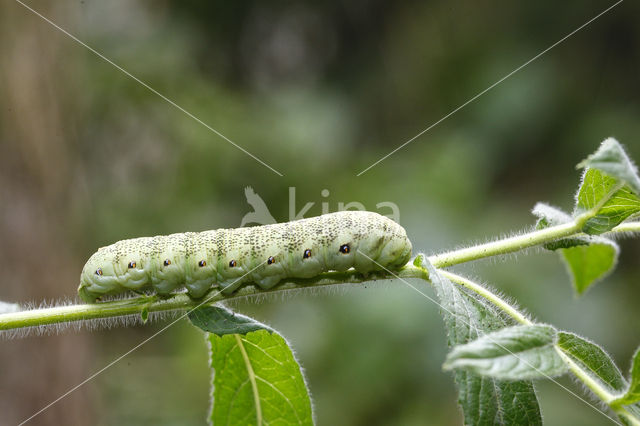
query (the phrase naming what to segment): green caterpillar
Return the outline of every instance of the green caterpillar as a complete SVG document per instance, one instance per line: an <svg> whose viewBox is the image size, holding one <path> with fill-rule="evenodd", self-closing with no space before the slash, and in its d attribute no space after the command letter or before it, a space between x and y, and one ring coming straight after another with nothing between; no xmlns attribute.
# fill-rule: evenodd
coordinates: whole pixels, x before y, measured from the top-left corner
<svg viewBox="0 0 640 426"><path fill-rule="evenodd" d="M112 295L130 291L140 292L151 289L160 295L167 295L184 286L191 298L201 298L211 287L219 287L223 293L230 294L243 284L252 283L263 289L269 289L285 278L310 278L327 271L342 271L352 268L363 273L384 268L396 269L404 265L411 258L412 246L404 229L392 220L373 212L355 211L344 211L291 222L253 227L181 233L165 236L147 237L123 240L102 248L90 257L83 269L78 290L79 296L87 302L94 302L103 295Z"/></svg>

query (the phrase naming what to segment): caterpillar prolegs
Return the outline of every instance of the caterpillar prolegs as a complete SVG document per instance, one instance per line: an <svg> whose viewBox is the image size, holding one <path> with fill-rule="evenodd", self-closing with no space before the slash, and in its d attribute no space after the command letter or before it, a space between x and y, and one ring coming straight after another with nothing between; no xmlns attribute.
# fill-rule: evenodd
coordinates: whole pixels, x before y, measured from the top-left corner
<svg viewBox="0 0 640 426"><path fill-rule="evenodd" d="M252 227L180 233L164 236L147 237L123 240L102 248L90 257L83 269L78 290L79 296L87 302L94 302L103 295L112 295L130 291L143 291L152 290L161 295L167 295L184 286L191 298L201 298L211 287L219 287L223 293L230 294L242 285L252 283L263 289L269 289L285 278L310 278L327 271L344 271L351 268L363 273L385 268L396 269L404 265L411 258L412 246L404 229L392 220L373 212L355 211L345 211L284 223Z"/></svg>

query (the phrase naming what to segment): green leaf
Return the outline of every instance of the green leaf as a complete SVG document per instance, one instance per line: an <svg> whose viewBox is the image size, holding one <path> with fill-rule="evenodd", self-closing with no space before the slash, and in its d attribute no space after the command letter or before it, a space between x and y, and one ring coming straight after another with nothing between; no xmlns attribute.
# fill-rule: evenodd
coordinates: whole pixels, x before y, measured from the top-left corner
<svg viewBox="0 0 640 426"><path fill-rule="evenodd" d="M640 179L638 176L637 169L627 155L620 143L615 138L607 138L601 145L597 151L579 164L578 167L583 168L597 169L603 172L619 181L625 182L632 190L635 194L640 194Z"/></svg>
<svg viewBox="0 0 640 426"><path fill-rule="evenodd" d="M509 380L530 379L561 375L567 371L567 366L554 348L556 331L553 327L544 325L519 325L502 329L482 336L472 342L454 347L447 357L444 365L446 369L462 368L480 375Z"/></svg>
<svg viewBox="0 0 640 426"><path fill-rule="evenodd" d="M213 425L245 425L282 424L313 425L311 403L300 368L285 340L278 333L260 330L241 334L228 334L221 336L214 334L207 335L211 350L211 366L214 371L212 383L212 405L210 420Z"/></svg>
<svg viewBox="0 0 640 426"><path fill-rule="evenodd" d="M640 401L640 347L636 352L633 358L630 374L630 384L624 395L614 401L615 404L628 405L636 403Z"/></svg>
<svg viewBox="0 0 640 426"><path fill-rule="evenodd" d="M572 333L566 332L558 332L557 346L575 363L583 370L587 373L592 380L598 383L612 394L620 394L624 392L627 387L626 381L613 361L607 353L599 346Z"/></svg>
<svg viewBox="0 0 640 426"><path fill-rule="evenodd" d="M617 262L619 251L618 245L614 242L605 238L599 237L591 237L589 245L569 247L561 250L561 254L565 261L572 277L573 284L578 294L581 294L594 283L608 275L614 268Z"/></svg>
<svg viewBox="0 0 640 426"><path fill-rule="evenodd" d="M542 424L540 409L532 382L527 380L505 381L483 376L464 370L455 370L454 375L458 386L459 402L462 408L466 424ZM427 269L441 304L442 314L448 334L448 343L450 347L467 343L487 333L515 324L514 320L506 316L499 310L484 299L464 288L457 286L441 275L428 261L424 255L419 255L414 262Z"/></svg>
<svg viewBox="0 0 640 426"><path fill-rule="evenodd" d="M611 358L601 347L572 333L564 332L558 332L557 347L587 375L589 379L597 383L599 387L603 388L610 394L610 398L621 395L618 399L609 400L608 404L613 407L620 418L625 424L640 425L640 405L637 401L640 397L639 391L640 383L640 363L638 350L635 354L631 371L631 385L628 384Z"/></svg>
<svg viewBox="0 0 640 426"><path fill-rule="evenodd" d="M628 186L624 186L625 182L613 178L596 169L589 169L584 173L582 183L578 191L575 212L575 216L591 211L596 210L595 216L588 219L583 226L583 232L590 234L599 234L610 230L629 217L640 212L640 198L631 191Z"/></svg>
<svg viewBox="0 0 640 426"><path fill-rule="evenodd" d="M559 250L560 255L566 264L574 286L578 294L582 294L589 287L610 273L615 267L619 254L619 247L613 240L598 236L581 235L576 237L566 238L546 244L545 248L552 250ZM539 218L537 225L537 229L563 224L572 220L571 216L559 209L539 202L531 212Z"/></svg>
<svg viewBox="0 0 640 426"><path fill-rule="evenodd" d="M211 367L214 371L212 385L212 407L210 419L213 424L243 425L248 424L312 424L311 404L307 389L299 366L285 340L272 329L251 318L238 314L219 306L203 306L189 313L191 323L207 332L211 353Z"/></svg>
<svg viewBox="0 0 640 426"><path fill-rule="evenodd" d="M192 324L207 332L213 333L219 336L230 334L246 334L250 332L261 330L266 330L273 333L271 328L253 319L243 315L235 313L225 308L218 306L202 306L190 312L188 316Z"/></svg>

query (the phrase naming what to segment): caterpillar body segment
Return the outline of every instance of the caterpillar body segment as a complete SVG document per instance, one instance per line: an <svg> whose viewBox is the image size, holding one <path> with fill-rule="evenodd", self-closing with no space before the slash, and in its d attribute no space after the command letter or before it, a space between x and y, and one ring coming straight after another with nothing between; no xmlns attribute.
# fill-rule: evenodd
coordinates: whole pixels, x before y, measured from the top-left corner
<svg viewBox="0 0 640 426"><path fill-rule="evenodd" d="M201 298L211 287L219 287L223 293L230 294L242 285L252 283L263 289L269 289L285 278L310 278L327 271L344 271L351 268L363 273L385 268L398 269L411 258L412 247L404 229L388 218L372 212L345 211L284 223L252 227L180 233L164 236L146 237L123 240L101 248L89 258L82 271L78 294L84 301L93 302L105 295L113 295L129 291L145 291L152 290L161 295L168 295L183 287L192 298Z"/></svg>

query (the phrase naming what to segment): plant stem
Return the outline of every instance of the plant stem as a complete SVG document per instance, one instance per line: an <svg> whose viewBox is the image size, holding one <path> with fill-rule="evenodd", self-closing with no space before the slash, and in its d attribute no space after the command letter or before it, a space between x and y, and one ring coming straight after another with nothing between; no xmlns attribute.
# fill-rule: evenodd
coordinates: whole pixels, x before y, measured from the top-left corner
<svg viewBox="0 0 640 426"><path fill-rule="evenodd" d="M486 299L518 322L524 325L532 325L534 324L515 308L510 305L509 303L482 286L468 279L444 270L438 270L439 274L458 284L471 290L482 297Z"/></svg>
<svg viewBox="0 0 640 426"><path fill-rule="evenodd" d="M145 312L156 312L193 309L204 301L208 303L253 296L253 295L292 290L302 288L312 288L340 284L362 283L379 279L393 279L394 275L382 272L365 275L352 270L344 272L327 272L311 279L289 279L268 291L260 290L253 286L247 286L230 295L222 295L214 288L203 299L193 300L185 294L180 294L164 299L157 296L143 296L135 298L92 304L72 305L30 310L0 314L0 330L5 330L62 323L139 314ZM581 234L579 220L551 227L488 243L430 256L429 260L437 269L470 261L513 252L559 239ZM457 283L467 287L501 307L510 315L520 322L529 321L516 311L509 312L510 306L504 302L505 306L500 306L500 299L493 300L496 296L481 286L456 275L446 272L448 278ZM426 271L408 264L396 274L401 278L417 278L428 279ZM640 222L622 223L606 234L640 232Z"/></svg>
<svg viewBox="0 0 640 426"><path fill-rule="evenodd" d="M608 403L612 401L615 397L605 389L597 382L565 353L563 349L557 345L553 345L556 351L571 371L579 380L596 394L603 402Z"/></svg>
<svg viewBox="0 0 640 426"><path fill-rule="evenodd" d="M29 310L0 314L0 330L5 330L62 323L140 314L145 311L150 313L168 311L193 309L201 305L227 300L236 299L303 288L312 288L340 284L357 284L382 279L394 279L393 275L382 272L364 275L353 270L342 272L332 272L324 273L310 279L289 279L269 290L262 290L254 286L247 286L242 288L230 295L223 295L215 288L202 298L194 300L184 293L163 299L158 296L144 296L128 299L89 304L82 304ZM396 275L402 278L426 278L423 270L413 267L403 267Z"/></svg>
<svg viewBox="0 0 640 426"><path fill-rule="evenodd" d="M610 235L618 233L639 232L640 232L640 222L625 222L627 223L622 223L613 228L610 232L605 233L605 235Z"/></svg>
<svg viewBox="0 0 640 426"><path fill-rule="evenodd" d="M577 222L573 221L568 223L539 230L503 239L458 250L447 252L429 257L429 260L434 267L440 268L493 256L506 254L574 235L580 233L580 226Z"/></svg>

